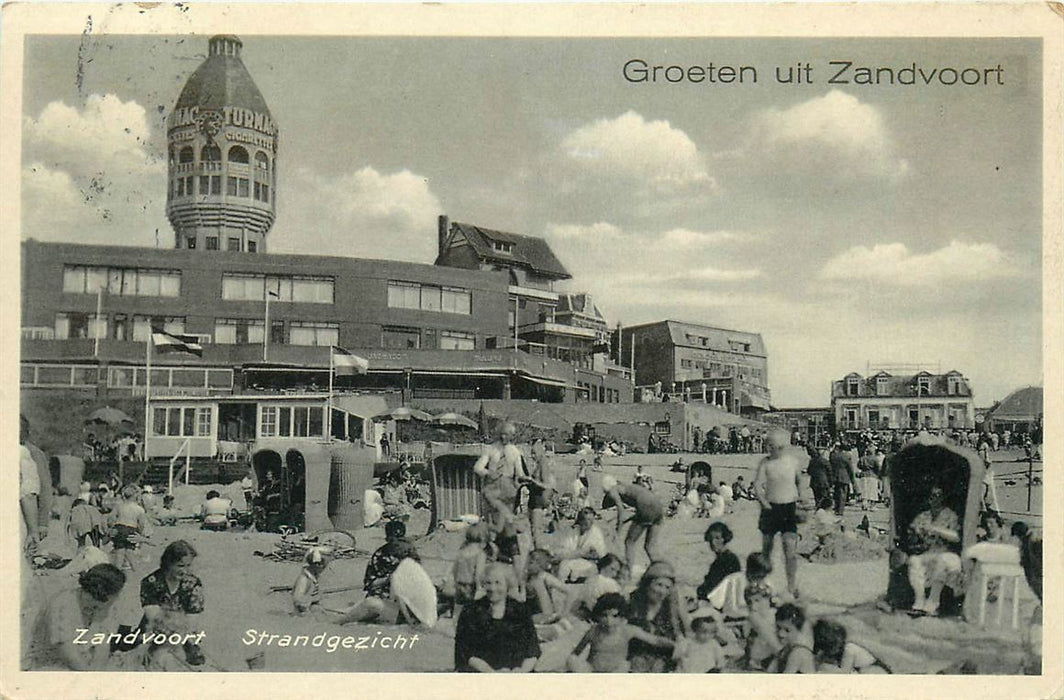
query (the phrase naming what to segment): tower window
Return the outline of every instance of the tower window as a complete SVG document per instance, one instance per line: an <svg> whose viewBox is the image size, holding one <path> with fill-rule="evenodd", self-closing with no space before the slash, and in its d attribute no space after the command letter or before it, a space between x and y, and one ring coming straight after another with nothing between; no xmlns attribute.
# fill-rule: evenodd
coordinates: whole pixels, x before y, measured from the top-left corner
<svg viewBox="0 0 1064 700"><path fill-rule="evenodd" d="M191 250L192 249L196 249L196 236L187 236L186 239L186 248Z"/></svg>
<svg viewBox="0 0 1064 700"><path fill-rule="evenodd" d="M241 146L233 146L228 153L228 158L229 162L248 164L249 162L249 156L247 150Z"/></svg>
<svg viewBox="0 0 1064 700"><path fill-rule="evenodd" d="M269 157L264 153L260 151L255 154L255 163L257 170L265 173L269 171Z"/></svg>
<svg viewBox="0 0 1064 700"><path fill-rule="evenodd" d="M183 164L186 163L192 163L194 159L194 150L190 147L185 147L180 150L179 155L179 162Z"/></svg>
<svg viewBox="0 0 1064 700"><path fill-rule="evenodd" d="M183 197L185 194L185 178L177 178L176 182L175 195L177 197Z"/></svg>
<svg viewBox="0 0 1064 700"><path fill-rule="evenodd" d="M218 250L219 240L217 236L206 236L206 250Z"/></svg>
<svg viewBox="0 0 1064 700"><path fill-rule="evenodd" d="M215 146L204 146L201 152L201 160L205 162L217 162L221 161L221 152L219 147Z"/></svg>
<svg viewBox="0 0 1064 700"><path fill-rule="evenodd" d="M238 196L243 197L249 197L249 180L246 178L238 178Z"/></svg>
<svg viewBox="0 0 1064 700"><path fill-rule="evenodd" d="M247 253L257 253L257 245L255 241L247 241Z"/></svg>
<svg viewBox="0 0 1064 700"><path fill-rule="evenodd" d="M241 239L238 237L229 237L227 241L227 250L231 252L241 252Z"/></svg>

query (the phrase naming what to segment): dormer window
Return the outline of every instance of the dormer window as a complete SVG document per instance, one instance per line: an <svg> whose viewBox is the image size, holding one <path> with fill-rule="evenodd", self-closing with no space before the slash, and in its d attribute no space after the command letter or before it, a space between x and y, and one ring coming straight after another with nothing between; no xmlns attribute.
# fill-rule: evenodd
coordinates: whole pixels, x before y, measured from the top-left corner
<svg viewBox="0 0 1064 700"><path fill-rule="evenodd" d="M493 250L500 253L509 254L513 254L513 244L509 242L493 240L492 243Z"/></svg>
<svg viewBox="0 0 1064 700"><path fill-rule="evenodd" d="M927 376L920 376L918 379L918 395L923 396L931 394L931 377Z"/></svg>
<svg viewBox="0 0 1064 700"><path fill-rule="evenodd" d="M956 395L960 393L961 377L957 375L950 375L948 378L948 395Z"/></svg>
<svg viewBox="0 0 1064 700"><path fill-rule="evenodd" d="M846 392L848 396L855 396L859 395L859 379L855 377L847 378L847 392Z"/></svg>
<svg viewBox="0 0 1064 700"><path fill-rule="evenodd" d="M888 377L884 376L876 377L876 394L879 396L883 396L887 395L888 391Z"/></svg>

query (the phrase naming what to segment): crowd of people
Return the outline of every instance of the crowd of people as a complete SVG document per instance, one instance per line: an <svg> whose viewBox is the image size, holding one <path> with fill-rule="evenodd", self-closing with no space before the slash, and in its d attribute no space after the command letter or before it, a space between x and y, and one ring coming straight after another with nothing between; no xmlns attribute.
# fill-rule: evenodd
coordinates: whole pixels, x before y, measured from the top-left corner
<svg viewBox="0 0 1064 700"><path fill-rule="evenodd" d="M731 486L714 482L710 472L689 472L684 487L711 521L705 531L706 575L696 589L679 579L661 538L670 506L642 469L628 482L606 473L597 479L603 501L591 502L591 477L585 461L569 489L559 488L551 457L540 439L533 442L527 461L514 443L515 426L505 423L474 466L482 496L481 519L464 530L464 540L452 557L451 574L437 592L455 617L454 670L461 672L532 671L547 644L572 644L563 666L573 672L831 672L890 673L890 668L834 617L811 615L798 588L798 529L805 508L843 514L847 507L875 508L890 492L885 447L869 441L856 455L842 443L827 451L797 448L786 431L769 431L764 437L766 450L749 485L740 475ZM141 622L108 645L74 645L69 630L90 627L102 620L136 569L135 550L174 514L172 497L130 484L103 489L86 484L71 502L67 521L83 562L76 585L40 605L29 635L28 668L193 670L208 664L190 619L204 610L204 587L193 571L197 550L179 538L167 544L156 570L140 578ZM406 536L406 510L397 506L384 518L386 542L371 555L362 582L363 600L336 609L325 603L319 581L333 559L328 546L310 546L291 590L291 612L337 625L415 623L436 619L414 597L398 594L397 577L425 576L416 545ZM915 517L907 535L920 543L907 560L917 611L933 615L943 586L959 575L962 558L977 556L957 550L959 518L933 489L928 506ZM742 559L729 548L734 533L721 517L741 498L758 503L761 548ZM1021 557L1040 557L1023 522L1007 531L997 510L986 508L981 522L982 542L1017 547ZM20 490L26 546L30 551L42 535L32 496L41 490L32 456L23 446ZM227 529L233 521L234 503L211 490L199 512L204 529ZM242 484L248 508L277 490L270 474L257 491L249 475ZM786 590L777 591L768 583L777 539L782 547ZM571 533L564 537L556 527L563 514L557 503L564 494L576 505ZM384 500L399 502L405 485L400 475L382 485L397 492ZM807 473L813 500L803 503L803 474ZM96 554L108 539L112 546L112 561ZM569 633L578 625L587 630L579 638ZM1041 579L1030 583L1040 597Z"/></svg>

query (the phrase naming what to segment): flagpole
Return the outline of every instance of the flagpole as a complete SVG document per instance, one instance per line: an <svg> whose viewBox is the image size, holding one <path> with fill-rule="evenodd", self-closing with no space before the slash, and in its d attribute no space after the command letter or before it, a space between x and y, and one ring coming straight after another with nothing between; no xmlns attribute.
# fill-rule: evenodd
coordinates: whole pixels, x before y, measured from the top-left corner
<svg viewBox="0 0 1064 700"><path fill-rule="evenodd" d="M269 323L270 294L269 290L265 290L265 310L264 327L263 350L263 362L266 362L268 358L268 350L269 336L270 330Z"/></svg>
<svg viewBox="0 0 1064 700"><path fill-rule="evenodd" d="M153 342L153 330L150 328L146 344L146 366L145 389L145 404L144 435L143 437L145 449L144 459L148 460L147 447L147 440L152 431L151 421L150 406L151 360L151 350Z"/></svg>
<svg viewBox="0 0 1064 700"><path fill-rule="evenodd" d="M334 385L334 347L330 344L329 353L329 377L328 392L327 413L326 428L327 426L326 439L332 441L332 409Z"/></svg>
<svg viewBox="0 0 1064 700"><path fill-rule="evenodd" d="M94 357L98 358L99 354L100 330L100 318L102 311L102 295L103 287L102 285L98 287L97 296L96 313L94 321L95 328L94 339Z"/></svg>

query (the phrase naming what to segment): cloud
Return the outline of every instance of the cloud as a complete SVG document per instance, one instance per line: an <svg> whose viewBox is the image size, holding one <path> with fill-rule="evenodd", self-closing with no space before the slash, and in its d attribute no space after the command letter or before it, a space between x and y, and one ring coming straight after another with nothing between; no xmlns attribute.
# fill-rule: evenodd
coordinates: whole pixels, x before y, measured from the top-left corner
<svg viewBox="0 0 1064 700"><path fill-rule="evenodd" d="M762 111L753 118L744 154L752 160L758 160L773 173L812 174L828 180L839 181L853 178L896 179L904 176L908 169L908 163L895 155L891 137L882 116L877 108L839 90L833 91L782 110L773 108Z"/></svg>
<svg viewBox="0 0 1064 700"><path fill-rule="evenodd" d="M42 239L132 245L154 245L156 228L170 238L165 212L167 182L164 157L151 147L155 140L146 110L135 101L124 102L113 94L91 94L80 108L57 100L47 104L38 115L24 117L24 166L22 170L22 236Z"/></svg>
<svg viewBox="0 0 1064 700"><path fill-rule="evenodd" d="M317 254L401 260L432 263L436 255L435 221L443 208L424 177L405 170L390 174L382 174L372 167L366 166L355 171L335 176L323 175L305 168L296 171L288 182L288 192L279 193L279 211L273 250L299 252L313 251Z"/></svg>
<svg viewBox="0 0 1064 700"><path fill-rule="evenodd" d="M51 159L75 176L84 176L104 172L117 170L140 174L165 172L165 163L158 153L151 152L152 134L146 110L135 101L124 102L113 94L102 95L92 94L87 98L83 108L72 107L61 101L54 101L48 104L36 118L26 117L24 125L24 134L28 144L37 156L46 161Z"/></svg>
<svg viewBox="0 0 1064 700"><path fill-rule="evenodd" d="M661 241L667 245L679 247L709 245L750 241L755 235L728 230L706 231L700 231L683 228L675 228L661 233Z"/></svg>
<svg viewBox="0 0 1064 700"><path fill-rule="evenodd" d="M905 287L933 286L949 282L979 281L1009 277L1018 273L1018 268L1005 252L992 243L969 243L953 240L945 247L926 253L912 253L904 243L877 244L871 247L855 246L828 260L818 273L821 279L835 281L871 281Z"/></svg>
<svg viewBox="0 0 1064 700"><path fill-rule="evenodd" d="M617 239L623 235L622 229L612 224L604 222L597 222L591 225L561 224L548 224L546 234L548 238L568 240L593 240L600 243L605 239Z"/></svg>

